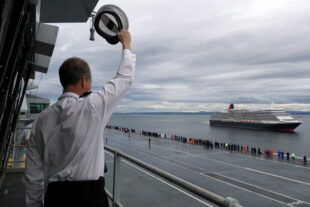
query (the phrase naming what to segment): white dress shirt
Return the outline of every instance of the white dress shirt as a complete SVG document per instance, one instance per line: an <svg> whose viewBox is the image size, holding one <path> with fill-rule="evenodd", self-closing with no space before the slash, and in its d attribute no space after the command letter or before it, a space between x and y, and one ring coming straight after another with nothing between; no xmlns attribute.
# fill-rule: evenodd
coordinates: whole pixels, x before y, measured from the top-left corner
<svg viewBox="0 0 310 207"><path fill-rule="evenodd" d="M44 183L59 181L97 180L100 176L104 176L104 140L103 138L104 128L113 112L133 81L133 75L135 68L136 57L130 50L124 49L121 62L116 75L113 79L106 83L102 89L85 97L79 98L78 94L67 92L60 96L57 102L42 112L33 125L32 132L27 149L27 158L26 171L23 180L26 186L26 202L28 207L43 206L44 187Z"/></svg>

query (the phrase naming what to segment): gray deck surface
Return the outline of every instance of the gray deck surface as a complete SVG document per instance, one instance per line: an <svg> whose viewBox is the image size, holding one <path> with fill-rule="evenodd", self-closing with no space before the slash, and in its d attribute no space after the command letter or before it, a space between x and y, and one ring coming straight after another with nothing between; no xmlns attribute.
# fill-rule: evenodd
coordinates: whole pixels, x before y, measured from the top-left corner
<svg viewBox="0 0 310 207"><path fill-rule="evenodd" d="M146 162L197 185L225 197L229 196L238 199L243 206L249 206L253 207L258 206L278 207L283 206L310 207L310 168L297 161L278 161L277 158L271 159L266 159L248 154L215 149L204 149L203 146L186 144L168 140L150 137L151 141L151 149L148 143L149 137L133 134L128 139L128 135L119 131L106 129L105 135L108 139L106 145L120 150L136 158ZM121 203L126 207L183 207L217 206L139 167L122 159L121 170ZM24 201L24 188L21 182L22 173L8 173L3 188L0 192L0 207L14 207L25 206ZM106 159L109 171L105 174L108 191L112 192L113 156L110 152L106 152Z"/></svg>
<svg viewBox="0 0 310 207"><path fill-rule="evenodd" d="M253 156L249 153L232 152L223 150L213 149L206 149L202 146L186 144L170 140L148 137L132 134L129 141L128 135L119 131L111 130L107 130L105 135L108 139L107 145L112 147L146 162L197 185L211 191L219 194L225 197L230 196L238 199L243 206L269 206L273 207L284 206L290 206L303 207L310 206L310 166L304 166L300 161L279 161L277 157L270 159L265 159L262 155L261 157ZM164 206L169 207L178 206L216 206L193 194L188 192L181 188L126 161L121 164L122 182L121 200L124 206ZM106 153L106 160L108 163L109 171L106 175L107 184L109 189L112 190L113 156L111 153ZM151 148L149 148L148 139L151 138Z"/></svg>
<svg viewBox="0 0 310 207"><path fill-rule="evenodd" d="M21 181L21 177L22 179L23 172L17 172L15 173L7 173L3 184L3 189L1 189L0 194L0 207L24 207L25 205L25 189L23 184Z"/></svg>

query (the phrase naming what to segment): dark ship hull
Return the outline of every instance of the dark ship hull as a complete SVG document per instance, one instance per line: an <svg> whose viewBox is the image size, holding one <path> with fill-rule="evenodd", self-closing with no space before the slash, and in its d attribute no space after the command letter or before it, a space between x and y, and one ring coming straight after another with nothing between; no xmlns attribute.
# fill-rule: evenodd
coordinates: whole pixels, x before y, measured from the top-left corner
<svg viewBox="0 0 310 207"><path fill-rule="evenodd" d="M282 110L268 110L250 111L246 109L241 109L235 110L233 104L231 104L226 112L223 112L212 114L210 118L210 126L229 127L254 129L289 132L293 132L295 128L299 126L302 122L294 118L288 113Z"/></svg>
<svg viewBox="0 0 310 207"><path fill-rule="evenodd" d="M271 131L289 132L293 132L295 128L296 128L302 123L252 123L242 122L228 121L214 120L210 120L210 126L227 127L241 128L250 129L266 130Z"/></svg>

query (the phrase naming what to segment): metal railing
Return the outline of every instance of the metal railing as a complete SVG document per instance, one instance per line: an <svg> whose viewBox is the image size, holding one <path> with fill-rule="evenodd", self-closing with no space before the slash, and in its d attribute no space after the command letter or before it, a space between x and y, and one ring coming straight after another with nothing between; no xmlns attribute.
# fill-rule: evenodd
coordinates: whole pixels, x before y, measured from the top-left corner
<svg viewBox="0 0 310 207"><path fill-rule="evenodd" d="M242 207L236 199L229 197L225 198L221 196L191 183L175 176L169 173L151 165L146 163L131 156L125 153L119 151L110 147L105 146L104 149L114 154L114 158L113 191L113 196L106 188L107 195L112 201L113 207L117 206L118 207L124 207L120 202L120 170L121 158L123 158L159 176L193 193L194 194L199 196L213 203L223 207Z"/></svg>

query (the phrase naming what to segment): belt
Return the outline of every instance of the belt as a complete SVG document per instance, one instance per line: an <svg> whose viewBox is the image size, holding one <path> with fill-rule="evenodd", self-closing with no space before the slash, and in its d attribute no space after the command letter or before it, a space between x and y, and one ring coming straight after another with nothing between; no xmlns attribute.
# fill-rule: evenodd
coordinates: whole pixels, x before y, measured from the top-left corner
<svg viewBox="0 0 310 207"><path fill-rule="evenodd" d="M74 181L61 181L51 182L48 184L48 188L52 189L51 190L60 188L64 190L65 189L71 190L72 189L85 189L97 191L102 192L104 192L105 182L105 178L101 176L98 180L92 180Z"/></svg>

